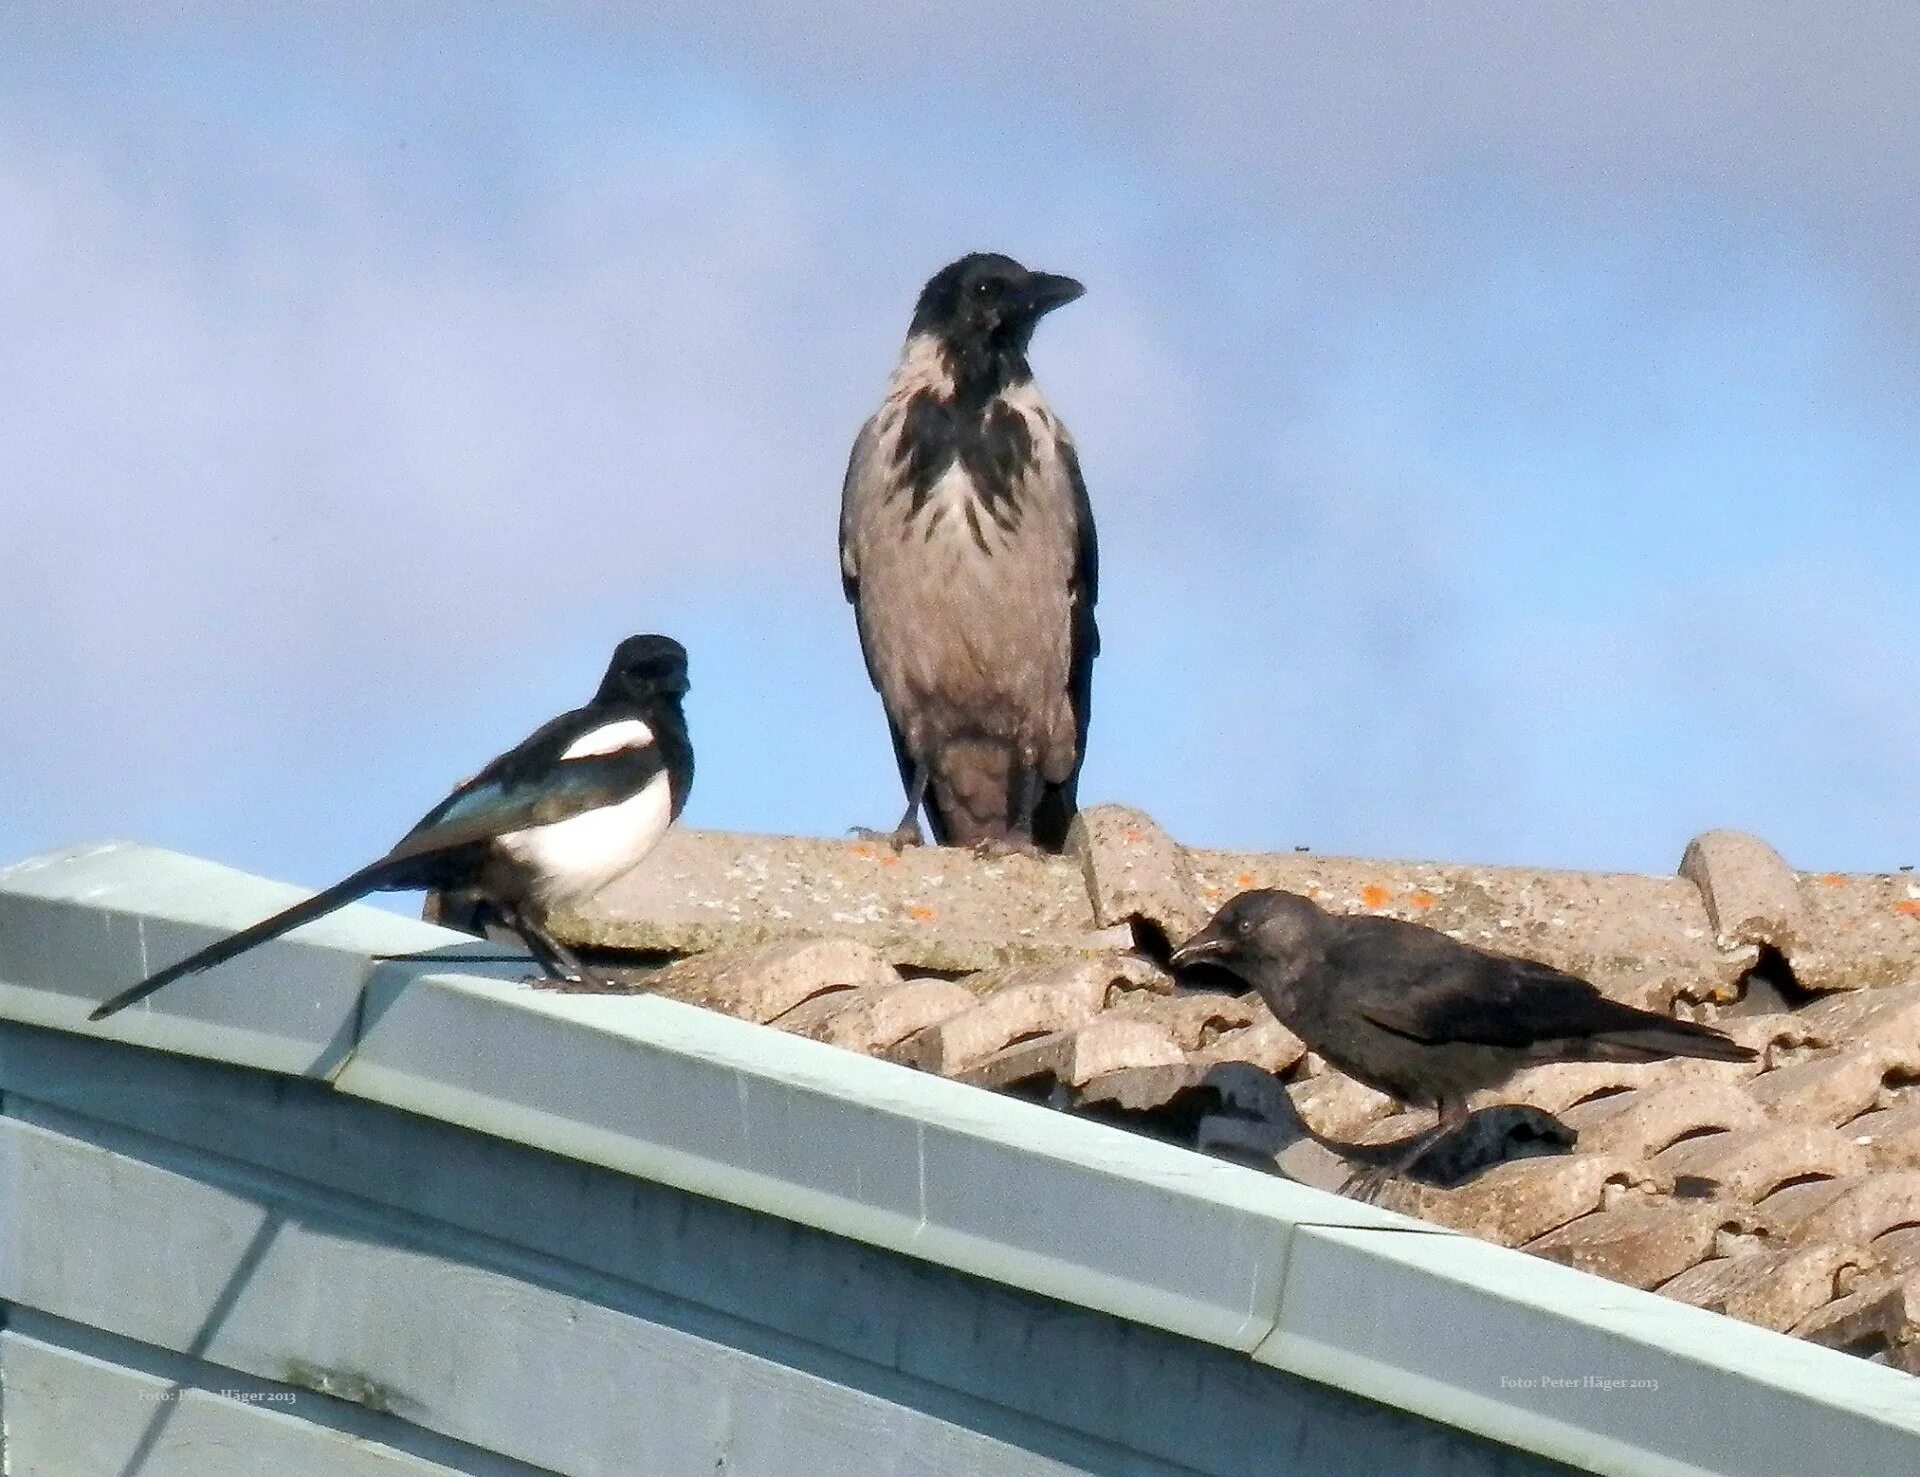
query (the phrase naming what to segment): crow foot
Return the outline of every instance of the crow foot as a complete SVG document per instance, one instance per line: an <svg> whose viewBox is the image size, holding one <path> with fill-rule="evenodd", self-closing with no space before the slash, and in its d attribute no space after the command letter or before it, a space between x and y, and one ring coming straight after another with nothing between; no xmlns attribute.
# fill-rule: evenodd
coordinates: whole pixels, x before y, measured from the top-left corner
<svg viewBox="0 0 1920 1477"><path fill-rule="evenodd" d="M850 829L850 834L858 840L872 844L884 846L897 853L909 847L923 846L925 841L917 821L904 823L889 831L857 826Z"/></svg>
<svg viewBox="0 0 1920 1477"><path fill-rule="evenodd" d="M1030 839L1016 836L1001 837L985 837L974 842L967 848L975 855L983 859L1000 859L1012 856L1039 858L1048 855Z"/></svg>

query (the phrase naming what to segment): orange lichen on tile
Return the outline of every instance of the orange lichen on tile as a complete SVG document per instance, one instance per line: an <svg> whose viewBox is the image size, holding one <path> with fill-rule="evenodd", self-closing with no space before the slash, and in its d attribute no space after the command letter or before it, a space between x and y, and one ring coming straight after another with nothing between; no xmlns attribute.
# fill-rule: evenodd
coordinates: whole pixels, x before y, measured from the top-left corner
<svg viewBox="0 0 1920 1477"><path fill-rule="evenodd" d="M1144 839L1143 834L1137 827L1125 827L1123 834L1124 841L1129 844L1138 844Z"/></svg>
<svg viewBox="0 0 1920 1477"><path fill-rule="evenodd" d="M1920 917L1920 900L1912 899L1903 899L1894 904L1895 911L1908 916Z"/></svg>
<svg viewBox="0 0 1920 1477"><path fill-rule="evenodd" d="M1363 906L1369 909L1380 909L1392 900L1391 890L1377 884L1362 885L1359 894L1359 899Z"/></svg>
<svg viewBox="0 0 1920 1477"><path fill-rule="evenodd" d="M911 905L907 909L908 916L918 922L931 922L936 916L936 909L923 905Z"/></svg>
<svg viewBox="0 0 1920 1477"><path fill-rule="evenodd" d="M851 847L852 854L863 857L872 857L877 853L871 844L863 842L856 842Z"/></svg>
<svg viewBox="0 0 1920 1477"><path fill-rule="evenodd" d="M1249 889L1255 885L1256 879L1251 872L1240 872L1235 878L1235 885L1242 889Z"/></svg>
<svg viewBox="0 0 1920 1477"><path fill-rule="evenodd" d="M1845 885L1846 878L1840 874L1831 873L1820 876L1819 881L1824 885L1830 887L1840 887Z"/></svg>
<svg viewBox="0 0 1920 1477"><path fill-rule="evenodd" d="M1434 906L1438 900L1436 896L1430 892L1423 890L1417 890L1409 895L1409 901L1415 909L1426 910Z"/></svg>

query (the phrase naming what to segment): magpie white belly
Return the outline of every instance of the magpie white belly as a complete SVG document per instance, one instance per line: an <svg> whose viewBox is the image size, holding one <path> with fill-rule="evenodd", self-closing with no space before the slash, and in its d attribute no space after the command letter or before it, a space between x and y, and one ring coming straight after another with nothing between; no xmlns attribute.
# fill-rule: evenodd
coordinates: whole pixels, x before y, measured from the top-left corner
<svg viewBox="0 0 1920 1477"><path fill-rule="evenodd" d="M672 802L668 776L662 772L629 798L549 824L502 835L496 843L531 874L530 891L535 902L548 908L573 904L597 892L632 869L651 852L672 821Z"/></svg>

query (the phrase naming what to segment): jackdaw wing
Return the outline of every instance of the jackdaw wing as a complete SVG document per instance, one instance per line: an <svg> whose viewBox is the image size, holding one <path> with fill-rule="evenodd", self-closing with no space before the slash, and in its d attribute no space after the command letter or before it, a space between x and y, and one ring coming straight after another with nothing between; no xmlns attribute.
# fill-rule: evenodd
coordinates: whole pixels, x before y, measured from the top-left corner
<svg viewBox="0 0 1920 1477"><path fill-rule="evenodd" d="M1606 997L1589 981L1537 962L1490 956L1462 947L1462 957L1409 979L1394 999L1369 998L1358 1012L1378 1028L1423 1045L1473 1045L1525 1051L1558 1043L1593 1042L1630 1057L1694 1056L1733 1061L1750 1059L1752 1053L1708 1027L1629 1006Z"/></svg>

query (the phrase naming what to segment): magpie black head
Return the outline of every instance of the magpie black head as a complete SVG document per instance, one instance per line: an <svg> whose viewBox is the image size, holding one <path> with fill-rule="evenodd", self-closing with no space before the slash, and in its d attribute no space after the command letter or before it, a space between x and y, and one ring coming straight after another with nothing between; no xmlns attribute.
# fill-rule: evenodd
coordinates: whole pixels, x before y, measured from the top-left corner
<svg viewBox="0 0 1920 1477"><path fill-rule="evenodd" d="M972 253L950 264L928 281L918 300L910 334L933 334L952 348L975 355L1023 357L1038 320L1048 312L1080 297L1085 288L1071 277L1031 271L1004 254Z"/></svg>
<svg viewBox="0 0 1920 1477"><path fill-rule="evenodd" d="M1172 954L1171 961L1176 968L1205 962L1230 971L1246 980L1262 973L1276 979L1297 979L1313 960L1324 937L1328 916L1315 902L1301 895L1276 889L1258 889L1241 893L1222 907L1209 923Z"/></svg>
<svg viewBox="0 0 1920 1477"><path fill-rule="evenodd" d="M678 697L690 691L686 651L678 641L664 635L645 634L632 636L622 641L616 649L595 699L602 702L620 699L642 703L662 697Z"/></svg>

